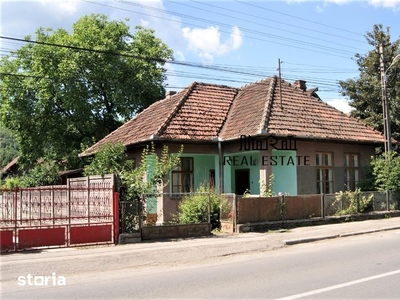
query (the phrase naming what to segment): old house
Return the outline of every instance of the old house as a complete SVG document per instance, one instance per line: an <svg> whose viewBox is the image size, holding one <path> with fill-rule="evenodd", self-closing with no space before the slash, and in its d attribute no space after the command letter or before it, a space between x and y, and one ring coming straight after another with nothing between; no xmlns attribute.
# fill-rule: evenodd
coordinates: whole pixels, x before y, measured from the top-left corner
<svg viewBox="0 0 400 300"><path fill-rule="evenodd" d="M185 145L180 167L172 171L170 182L165 188L165 192L174 193L194 191L202 182L214 185L220 192L242 194L248 188L252 194L259 194L263 183L267 183L270 175L274 175L273 189L275 193L283 192L292 195L323 193L332 193L340 190L353 189L365 174L365 168L374 154L377 147L382 147L384 140L383 135L359 121L330 106L321 100L317 94L317 89L307 90L306 82L301 80L290 83L275 76L238 88L220 85L195 82L178 93L170 93L166 98L155 103L81 154L81 156L92 155L103 145L109 142L116 143L121 142L126 146L129 157L139 162L143 147L151 142L157 146L168 145L171 153L177 152L181 144Z"/></svg>

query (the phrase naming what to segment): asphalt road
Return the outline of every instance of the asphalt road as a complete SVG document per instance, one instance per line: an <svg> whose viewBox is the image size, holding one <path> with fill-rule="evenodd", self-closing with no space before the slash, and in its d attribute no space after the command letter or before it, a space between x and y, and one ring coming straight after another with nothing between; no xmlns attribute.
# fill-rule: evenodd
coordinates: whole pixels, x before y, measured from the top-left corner
<svg viewBox="0 0 400 300"><path fill-rule="evenodd" d="M202 262L195 261L177 265L167 264L156 266L132 268L91 273L85 273L65 276L65 286L53 286L53 278L49 277L47 286L30 286L25 276L25 285L10 281L3 283L1 293L2 299L301 299L400 299L400 230L377 233L296 245L272 251L210 259ZM63 274L54 274L55 282L63 283ZM41 284L41 277L30 281L36 280Z"/></svg>

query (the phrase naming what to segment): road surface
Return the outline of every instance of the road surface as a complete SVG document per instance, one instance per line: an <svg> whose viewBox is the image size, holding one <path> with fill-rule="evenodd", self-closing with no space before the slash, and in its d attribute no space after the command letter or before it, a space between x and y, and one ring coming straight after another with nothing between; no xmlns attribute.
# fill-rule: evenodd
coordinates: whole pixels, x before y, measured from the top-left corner
<svg viewBox="0 0 400 300"><path fill-rule="evenodd" d="M286 248L259 253L243 254L199 262L195 260L180 265L166 264L157 266L112 270L102 272L75 274L29 274L37 277L28 282L27 274L21 274L23 280L8 281L2 283L1 299L330 299L400 299L400 230L377 233L297 245ZM49 276L47 286L34 286L34 279L39 285L44 281L40 276ZM164 255L168 255L167 249Z"/></svg>

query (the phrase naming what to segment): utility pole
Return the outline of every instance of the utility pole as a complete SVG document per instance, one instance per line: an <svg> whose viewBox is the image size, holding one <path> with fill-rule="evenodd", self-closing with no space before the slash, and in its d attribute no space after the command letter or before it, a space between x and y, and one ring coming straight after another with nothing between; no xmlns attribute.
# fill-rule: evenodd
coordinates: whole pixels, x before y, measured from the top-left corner
<svg viewBox="0 0 400 300"><path fill-rule="evenodd" d="M282 63L279 57L278 62L278 66L279 82L279 88L280 100L280 104L282 110L283 108L282 101L282 97L281 82L281 63Z"/></svg>
<svg viewBox="0 0 400 300"><path fill-rule="evenodd" d="M380 43L379 46L380 68L381 75L382 97L383 118L384 134L385 143L384 144L385 153L390 152L392 147L391 140L391 129L390 124L389 105L387 97L387 85L385 65L384 56L384 47L383 43Z"/></svg>

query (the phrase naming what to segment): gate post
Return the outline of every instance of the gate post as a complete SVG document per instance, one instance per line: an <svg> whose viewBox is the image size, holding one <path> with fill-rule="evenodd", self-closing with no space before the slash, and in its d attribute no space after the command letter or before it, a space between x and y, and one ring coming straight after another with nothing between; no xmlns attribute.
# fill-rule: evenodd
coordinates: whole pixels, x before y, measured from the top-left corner
<svg viewBox="0 0 400 300"><path fill-rule="evenodd" d="M116 244L118 243L119 231L119 194L118 192L114 192L113 195L113 214L114 232L114 244Z"/></svg>
<svg viewBox="0 0 400 300"><path fill-rule="evenodd" d="M13 211L14 219L14 251L17 251L18 247L18 241L19 243L18 234L18 228L17 230L18 222L17 218L18 214L17 206L18 204L18 192L19 188L15 188L14 199L14 213ZM20 202L22 202L22 197L20 197ZM28 204L31 205L31 203ZM21 219L22 221L22 218Z"/></svg>

